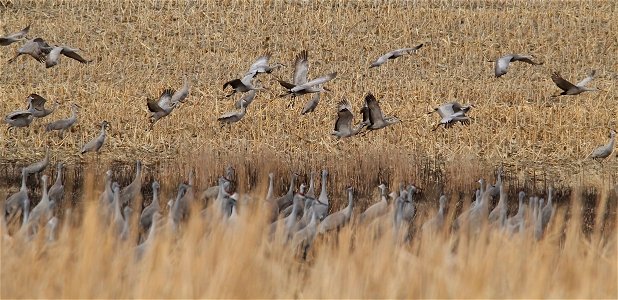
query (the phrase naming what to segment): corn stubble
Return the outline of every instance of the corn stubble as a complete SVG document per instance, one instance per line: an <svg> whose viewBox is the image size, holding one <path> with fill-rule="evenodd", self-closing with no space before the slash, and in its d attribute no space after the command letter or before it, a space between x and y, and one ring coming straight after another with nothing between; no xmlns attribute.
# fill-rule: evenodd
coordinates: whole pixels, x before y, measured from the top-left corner
<svg viewBox="0 0 618 300"><path fill-rule="evenodd" d="M2 115L24 105L25 96L35 92L63 103L58 112L14 132L0 131L0 158L22 159L43 153L44 145L51 145L54 160L79 161L78 149L97 133L101 119L114 121L99 159L85 159L98 175L75 168L67 180L84 181L78 206L72 214L64 214L57 241L47 246L42 235L27 243L17 238L3 238L1 251L1 298L34 298L301 297L543 298L617 298L615 198L605 192L618 167L613 155L602 166L581 160L595 147L606 142L607 127L615 123L618 107L606 104L615 101L616 54L616 5L612 2L523 2L518 5L492 1L376 3L372 2L196 1L9 1L0 12L3 27L19 28L35 20L30 35L81 47L93 63L85 66L66 59L50 70L27 58L6 66L0 74ZM97 180L113 161L144 160L149 174L161 182L165 200L198 156L197 185L211 184L225 163L237 165L240 191L255 189L258 198L265 194L265 175L272 170L280 179L295 171L330 169L329 189L334 198L331 212L345 206L344 186L353 185L359 195L369 195L380 182L414 181L422 187L438 181L451 197L447 227L454 218L460 192L470 195L474 179L485 175L500 162L508 166L511 177L526 183L542 178L566 186L593 185L600 190L598 209L609 207L609 218L597 217L590 233L582 234L581 192L572 192L570 204L561 206L545 237L536 243L530 233L512 238L488 229L473 237L447 232L424 237L418 228L437 208L435 191L421 207L411 230L413 239L405 244L390 231L390 219L379 226L353 226L317 239L305 263L293 249L265 239L265 218L257 207L239 209L240 221L234 228L193 217L178 237L162 230L143 259L135 262L133 243L119 242L96 217ZM259 92L243 120L221 130L216 117L233 108L234 100L226 99L221 84L242 74L254 59L267 52L273 53L272 61L289 65L260 79L271 91ZM292 59L303 49L309 49L311 77L337 70L338 74L314 113L300 117L303 99L297 99L292 112L277 95L282 93L275 79L290 80ZM405 121L379 132L340 141L330 138L338 103L344 95L357 111L366 92L375 94L384 111ZM165 88L180 85L186 73L192 89L186 102L149 131L145 96L156 96ZM450 99L475 103L470 127L431 131L438 118L424 113ZM550 98L557 90L549 76L554 69L577 79L593 68L599 69L594 84L606 91L571 97ZM492 78L493 65L484 61L509 53L533 53L546 63L542 66L515 65L500 79ZM78 124L61 139L42 130L47 122L69 114L71 101L81 105ZM426 45L417 53L369 70L369 63L384 52L422 42ZM14 52L13 46L0 49L0 61L7 61ZM354 214L375 200L362 196ZM280 193L286 183L277 181Z"/></svg>

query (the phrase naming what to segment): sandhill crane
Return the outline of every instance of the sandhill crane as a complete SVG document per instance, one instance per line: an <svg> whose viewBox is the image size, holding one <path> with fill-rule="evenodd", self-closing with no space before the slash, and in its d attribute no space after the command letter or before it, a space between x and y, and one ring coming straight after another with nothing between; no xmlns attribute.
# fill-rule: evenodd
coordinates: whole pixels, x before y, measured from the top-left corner
<svg viewBox="0 0 618 300"><path fill-rule="evenodd" d="M290 183L288 190L286 194L274 200L274 201L279 209L279 211L282 211L287 207L292 204L294 195L294 190L296 186L296 181L298 177L298 173L292 173Z"/></svg>
<svg viewBox="0 0 618 300"><path fill-rule="evenodd" d="M558 95L577 95L584 92L589 91L600 91L600 89L595 88L591 88L585 87L589 82L593 80L596 74L596 70L592 70L588 76L581 81L574 85L570 82L565 79L557 72L553 72L551 77L552 81L563 91ZM557 94L553 96L558 96Z"/></svg>
<svg viewBox="0 0 618 300"><path fill-rule="evenodd" d="M298 193L294 196L291 208L292 208L290 213L286 218L280 219L275 222L271 223L271 235L275 232L279 224L283 224L284 235L286 239L291 239L297 222L298 216L300 209L302 209L305 198L304 194ZM302 192L304 192L304 186L305 185L301 184Z"/></svg>
<svg viewBox="0 0 618 300"><path fill-rule="evenodd" d="M307 102L306 102L301 111L301 115L304 115L308 113L313 112L318 105L319 104L320 96L321 93L317 92L319 93L314 93L314 94L311 99Z"/></svg>
<svg viewBox="0 0 618 300"><path fill-rule="evenodd" d="M48 232L47 238L47 242L49 243L54 242L57 238L57 234L59 219L55 216L54 216L47 222L46 226L47 234Z"/></svg>
<svg viewBox="0 0 618 300"><path fill-rule="evenodd" d="M508 208L508 197L504 188L504 186L501 182L496 184L498 186L500 198L498 204L494 208L489 214L488 220L490 224L494 224L499 227L503 227L505 225L507 212ZM487 192L490 194L490 191Z"/></svg>
<svg viewBox="0 0 618 300"><path fill-rule="evenodd" d="M414 53L418 50L424 45L422 44L417 45L417 46L409 48L404 48L391 51L381 56L373 62L370 64L369 68L379 67L380 66L385 63L390 59L394 59L408 54Z"/></svg>
<svg viewBox="0 0 618 300"><path fill-rule="evenodd" d="M41 118L46 116L52 113L56 110L59 104L56 100L53 109L46 109L45 104L47 100L39 95L32 92L27 98L28 104L28 109L32 114L35 118Z"/></svg>
<svg viewBox="0 0 618 300"><path fill-rule="evenodd" d="M165 89L161 94L158 100L147 98L147 106L149 110L150 114L150 130L156 122L164 117L168 116L180 103L184 103L189 93L189 85L186 76L183 79L183 85L180 90L175 91L171 89Z"/></svg>
<svg viewBox="0 0 618 300"><path fill-rule="evenodd" d="M228 216L230 211L229 194L227 191L229 187L230 183L230 182L225 179L224 177L220 177L219 180L219 185L218 194L215 200L215 203L218 207L221 216L227 217Z"/></svg>
<svg viewBox="0 0 618 300"><path fill-rule="evenodd" d="M444 224L445 214L446 205L447 199L445 195L441 195L439 199L439 209L436 215L432 218L424 223L422 227L423 232L437 232L441 230Z"/></svg>
<svg viewBox="0 0 618 300"><path fill-rule="evenodd" d="M611 155L613 151L615 140L616 131L614 129L610 129L610 138L609 142L605 145L600 146L598 147L594 150L592 152L588 157L597 161L600 162L604 159Z"/></svg>
<svg viewBox="0 0 618 300"><path fill-rule="evenodd" d="M471 209L468 217L468 221L469 227L473 232L479 230L487 220L489 212L489 200L490 194L484 191L481 196L481 201L478 205Z"/></svg>
<svg viewBox="0 0 618 300"><path fill-rule="evenodd" d="M139 261L150 248L154 241L157 229L157 224L161 217L161 214L156 211L150 216L150 221L148 222L150 225L148 228L148 235L145 241L135 247L135 259Z"/></svg>
<svg viewBox="0 0 618 300"><path fill-rule="evenodd" d="M244 93L253 90L267 90L267 88L260 86L255 86L252 82L254 75L252 74L248 74L239 79L234 79L224 83L223 88L224 92L228 85L234 90L229 94L225 97L229 97L233 95L238 92Z"/></svg>
<svg viewBox="0 0 618 300"><path fill-rule="evenodd" d="M64 165L61 161L57 163L56 171L57 175L54 183L50 189L49 190L49 198L53 206L58 206L61 202L64 195L63 174L63 169Z"/></svg>
<svg viewBox="0 0 618 300"><path fill-rule="evenodd" d="M61 54L67 57L74 59L83 64L91 63L91 60L86 60L76 52L82 50L78 48L73 48L66 46L61 46L55 45L50 52L49 52L45 61L46 68L50 68L56 66L59 62Z"/></svg>
<svg viewBox="0 0 618 300"><path fill-rule="evenodd" d="M388 209L388 201L386 195L386 187L384 184L380 184L378 187L380 191L380 196L379 201L367 208L359 217L359 221L365 223L370 222L375 219L387 213Z"/></svg>
<svg viewBox="0 0 618 300"><path fill-rule="evenodd" d="M416 206L414 200L414 195L417 191L417 190L416 186L412 185L410 185L407 190L406 197L406 199L403 199L404 201L402 205L402 221L409 223L412 221L415 215L416 210Z"/></svg>
<svg viewBox="0 0 618 300"><path fill-rule="evenodd" d="M113 182L112 184L113 198L111 215L113 228L118 235L120 235L124 227L124 219L123 214L121 209L120 190L120 186L117 182Z"/></svg>
<svg viewBox="0 0 618 300"><path fill-rule="evenodd" d="M27 166L23 169L27 172L27 174L39 173L43 171L49 164L49 158L50 160L49 153L49 147L47 147L45 157L40 161L38 161Z"/></svg>
<svg viewBox="0 0 618 300"><path fill-rule="evenodd" d="M541 198L538 203L538 207L536 210L536 214L534 217L535 222L534 225L534 236L536 240L540 240L542 237L544 233L544 229L542 219L542 210L544 202L544 198Z"/></svg>
<svg viewBox="0 0 618 300"><path fill-rule="evenodd" d="M225 169L225 175L219 179L218 185L211 186L202 191L199 197L200 201L206 201L210 199L214 199L218 197L221 183L228 180L230 189L226 191L232 192L232 184L235 179L235 170L231 165L227 165Z"/></svg>
<svg viewBox="0 0 618 300"><path fill-rule="evenodd" d="M283 81L284 80L279 80L280 85L286 88L287 90L285 94L279 95L282 97L289 95L295 96L302 95L310 93L315 93L329 91L320 85L332 80L336 78L338 72L333 72L318 78L314 79L303 84L297 85Z"/></svg>
<svg viewBox="0 0 618 300"><path fill-rule="evenodd" d="M41 183L42 195L41 199L38 204L34 207L30 213L29 219L29 223L31 227L32 233L37 233L40 223L44 224L48 222L51 217L52 208L48 193L48 181L49 177L46 175L41 176Z"/></svg>
<svg viewBox="0 0 618 300"><path fill-rule="evenodd" d="M297 202L293 200L292 205L289 206L282 211L282 214L285 216L289 215L294 208L294 206L296 206L297 212L297 214L303 214L306 185L303 183L301 183L298 194L297 192L294 197L298 197L301 196L303 197L303 201L299 202Z"/></svg>
<svg viewBox="0 0 618 300"><path fill-rule="evenodd" d="M292 245L293 249L298 249L302 251L302 258L306 259L308 251L312 245L317 231L317 224L318 226L317 216L315 212L311 213L311 218L309 222L306 226L295 233L292 239Z"/></svg>
<svg viewBox="0 0 618 300"><path fill-rule="evenodd" d="M253 101L257 93L256 90L251 90L243 95L239 100L235 102L235 108L238 109L242 109L243 105L244 105L245 108L248 108L249 106Z"/></svg>
<svg viewBox="0 0 618 300"><path fill-rule="evenodd" d="M452 127L455 123L459 122L464 125L470 125L470 119L465 114L475 105L472 103L466 106L464 106L457 102L449 102L444 104L443 104L431 111L426 114L430 114L436 112L440 115L441 119L439 123L433 128L434 132L441 124L446 128Z"/></svg>
<svg viewBox="0 0 618 300"><path fill-rule="evenodd" d="M121 201L121 205L130 205L133 200L141 196L142 178L141 179L142 171L142 164L140 160L137 160L136 163L135 175L133 181L127 186L121 189L120 193Z"/></svg>
<svg viewBox="0 0 618 300"><path fill-rule="evenodd" d="M100 194L99 198L99 202L101 206L108 209L113 201L112 177L112 170L107 170L105 174L104 187L104 191Z"/></svg>
<svg viewBox="0 0 618 300"><path fill-rule="evenodd" d="M525 192L521 191L518 194L518 209L517 214L507 219L507 232L513 234L517 232L521 232L525 223L525 214L526 206L524 202Z"/></svg>
<svg viewBox="0 0 618 300"><path fill-rule="evenodd" d="M307 83L308 79L308 70L309 66L308 61L308 50L303 50L296 56L295 63L295 67L293 75L293 84L297 86Z"/></svg>
<svg viewBox="0 0 618 300"><path fill-rule="evenodd" d="M476 197L477 198L476 203L472 203L470 207L465 211L460 214L456 219L453 224L453 229L458 229L462 227L465 221L466 222L470 223L470 219L472 218L472 214L475 214L474 218L477 219L474 221L479 223L484 220L487 216L483 217L481 216L486 210L489 214L487 204L488 200L488 196L485 192L485 182L483 178L478 181L480 185L480 190L477 190Z"/></svg>
<svg viewBox="0 0 618 300"><path fill-rule="evenodd" d="M99 153L101 147L102 147L105 140L106 134L106 127L110 124L106 121L102 121L100 125L101 127L100 134L95 138L90 141L83 146L80 153L83 154L87 152L91 152L93 151L97 153Z"/></svg>
<svg viewBox="0 0 618 300"><path fill-rule="evenodd" d="M323 168L321 178L321 191L319 196L316 200L313 206L313 211L315 211L318 220L322 220L328 215L329 209L329 200L327 190L327 183L328 171Z"/></svg>
<svg viewBox="0 0 618 300"><path fill-rule="evenodd" d="M15 42L19 41L24 40L29 31L31 25L30 24L18 32L8 34L8 35L1 37L0 38L0 46L7 46Z"/></svg>
<svg viewBox="0 0 618 300"><path fill-rule="evenodd" d="M140 216L140 224L141 228L145 233L151 227L154 213L159 213L160 209L158 192L160 187L159 183L155 179L152 183L153 196L152 201L148 206L144 208Z"/></svg>
<svg viewBox="0 0 618 300"><path fill-rule="evenodd" d="M350 221L353 210L354 203L353 194L353 190L352 186L347 188L348 196L348 206L341 210L325 217L323 221L319 224L318 231L320 233L325 233L332 230L340 228L346 224Z"/></svg>
<svg viewBox="0 0 618 300"><path fill-rule="evenodd" d="M62 119L48 123L45 127L45 131L47 132L57 130L61 131L60 132L60 136L62 137L65 131L66 130L70 128L76 123L77 119L77 114L79 106L75 103L71 105L71 115L70 117L66 119Z"/></svg>
<svg viewBox="0 0 618 300"><path fill-rule="evenodd" d="M28 55L32 57L39 62L44 62L48 53L52 50L48 43L41 38L36 38L27 41L24 45L18 49L14 57L9 59L8 63L14 62L19 56L24 55Z"/></svg>
<svg viewBox="0 0 618 300"><path fill-rule="evenodd" d="M552 200L553 200L553 187L549 187L548 189L548 193L547 197L548 197L546 205L541 209L540 213L542 214L541 219L543 229L545 229L549 223L555 211Z"/></svg>
<svg viewBox="0 0 618 300"><path fill-rule="evenodd" d="M268 178L269 176L269 183L267 192L264 203L264 206L268 213L268 219L271 223L275 221L278 217L279 213L279 208L275 200L274 195L274 175L273 173L269 173Z"/></svg>
<svg viewBox="0 0 618 300"><path fill-rule="evenodd" d="M170 219L172 222L174 229L177 230L180 222L186 220L189 214L190 204L183 200L185 194L188 190L189 186L183 183L181 183L179 187L177 195L175 200L171 208L170 215L171 215Z"/></svg>
<svg viewBox="0 0 618 300"><path fill-rule="evenodd" d="M339 138L351 137L359 133L367 124L364 122L362 122L357 125L353 127L352 125L353 121L353 115L351 111L351 105L345 98L339 102L339 108L337 114L337 118L334 130L331 134Z"/></svg>
<svg viewBox="0 0 618 300"><path fill-rule="evenodd" d="M314 181L315 173L316 172L312 171L310 173L310 179L309 186L308 190L305 195L306 197L311 199L315 199L315 185Z"/></svg>
<svg viewBox="0 0 618 300"><path fill-rule="evenodd" d="M123 216L124 220L120 234L120 239L124 241L125 239L126 241L129 236L130 232L130 221L133 210L131 207L127 206L123 208Z"/></svg>
<svg viewBox="0 0 618 300"><path fill-rule="evenodd" d="M397 117L392 116L388 117L384 117L384 116L378 102L373 94L368 93L365 98L365 104L368 109L368 116L369 118L367 126L367 130L375 130L379 129L401 122Z"/></svg>
<svg viewBox="0 0 618 300"><path fill-rule="evenodd" d="M21 186L19 191L9 196L6 200L4 206L4 216L9 224L10 224L14 216L17 212L22 207L25 200L28 199L28 189L26 183L28 174L25 169L22 168L21 174L22 176ZM22 215L26 214L22 211Z"/></svg>
<svg viewBox="0 0 618 300"><path fill-rule="evenodd" d="M234 123L239 121L245 116L247 108L245 103L243 102L242 101L240 111L230 112L228 112L220 116L217 120L222 123L221 129L222 128L226 125L224 124L229 124Z"/></svg>
<svg viewBox="0 0 618 300"><path fill-rule="evenodd" d="M271 58L271 54L270 53L266 53L265 55L258 57L255 61L250 67L245 76L252 75L250 76L255 76L262 73L266 73L269 74L273 71L281 67L284 67L284 65L280 63L276 63L271 66L270 64L269 66L269 59Z"/></svg>
<svg viewBox="0 0 618 300"><path fill-rule="evenodd" d="M520 61L533 65L542 65L542 62L537 62L533 61L534 57L527 55L513 54L509 54L501 57L496 60L495 61L494 73L496 78L500 77L506 74L508 70L510 62ZM494 61L489 60L493 63Z"/></svg>
<svg viewBox="0 0 618 300"><path fill-rule="evenodd" d="M14 111L5 116L4 121L6 123L9 125L9 129L13 127L28 127L31 123L34 117L33 116L31 112L27 110L20 110L18 111Z"/></svg>

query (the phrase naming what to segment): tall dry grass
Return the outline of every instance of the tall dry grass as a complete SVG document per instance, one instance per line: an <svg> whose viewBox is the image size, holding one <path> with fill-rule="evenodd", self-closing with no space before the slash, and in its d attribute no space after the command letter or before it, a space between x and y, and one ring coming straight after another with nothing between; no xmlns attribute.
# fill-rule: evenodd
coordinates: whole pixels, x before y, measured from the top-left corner
<svg viewBox="0 0 618 300"><path fill-rule="evenodd" d="M162 221L153 243L140 261L135 258L135 234L125 242L119 241L115 232L99 216L96 197L84 199L84 213L67 215L55 242L47 243L44 231L30 241L17 234L2 239L1 298L298 298L614 298L618 297L616 264L617 256L616 223L603 228L604 219L599 219L592 234L583 234L581 196L574 196L569 207L559 208L542 240L536 242L531 231L513 236L488 228L473 236L448 230L434 234L423 233L418 228L436 208L424 208L409 229L411 239L393 233L391 213L378 223L367 225L356 224L354 216L351 226L344 227L339 233L318 237L306 260L301 260L294 249L281 243L281 239L269 240L265 217L260 209L260 195L253 194L255 202L239 208L240 220L231 225L214 218L202 219L196 211L177 235ZM451 200L446 229L455 215Z"/></svg>

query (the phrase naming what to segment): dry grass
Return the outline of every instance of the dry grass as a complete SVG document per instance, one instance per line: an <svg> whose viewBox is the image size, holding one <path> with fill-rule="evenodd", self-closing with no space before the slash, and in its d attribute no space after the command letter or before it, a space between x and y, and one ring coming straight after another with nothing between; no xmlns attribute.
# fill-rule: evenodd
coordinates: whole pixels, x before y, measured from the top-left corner
<svg viewBox="0 0 618 300"><path fill-rule="evenodd" d="M161 180L164 199L171 196L191 166L197 168L197 187L209 187L227 162L235 165L239 175L238 189L263 195L265 173L276 172L278 189L283 192L290 170L304 174L326 167L330 170L329 188L335 210L344 205L343 188L352 184L361 198L358 210L366 208L377 183L413 182L424 188L419 210L423 218L433 210L440 191L452 195L450 213L455 214L464 202L457 195L470 195L477 177L491 178L491 171L503 163L511 195L521 189L542 194L547 183L560 188L559 202L567 203L552 225L551 234L539 243L490 231L473 238L451 233L425 240L416 234L409 245L396 247L389 232L374 240L372 231L363 227L345 228L338 237L319 241L306 264L297 260L289 248L265 242L260 225L247 213L233 234L219 225L194 219L179 239L162 234L152 254L139 263L132 262L132 244L120 243L109 236L97 237L102 225L88 218L93 207L84 203L73 216L65 216L60 241L48 246L37 240L29 244L16 239L2 241L1 298L60 297L73 298L148 297L314 297L533 298L617 298L616 197L607 192L615 186L618 164L614 154L601 165L581 159L607 140L608 127L615 126L618 70L617 5L614 1L539 2L473 1L370 2L220 1L0 1L0 32L11 32L33 22L30 36L81 48L94 63L84 66L64 57L58 67L48 69L26 57L2 66L0 77L0 115L25 106L24 99L32 92L62 103L60 110L26 129L0 130L1 196L11 194L18 186L18 167L43 157L46 144L52 147L52 161L68 161L66 202L88 203L101 187L97 180L108 167L123 185L133 175L125 163L141 158L147 166L144 181ZM260 79L271 90L259 93L243 121L221 130L215 118L234 107L221 88L223 83L242 74L255 58L266 52L289 67ZM396 115L405 122L367 135L338 141L330 136L340 98L347 97L357 111L366 92L375 94L387 115ZM290 79L293 57L303 49L309 50L310 78L336 70L338 74L314 114L300 116L303 98L298 98L293 110L287 110L276 78ZM183 74L190 79L191 93L186 103L149 131L145 96L157 96L164 88L181 86ZM471 126L431 132L438 116L424 114L431 108L450 99L476 103ZM599 76L591 84L605 91L570 97L550 98L557 90L549 76L554 69L573 82L583 78L593 68ZM493 65L485 61L509 52L535 54L545 65L515 64L503 78L493 79ZM77 127L63 138L42 132L45 123L68 116L72 101L82 106ZM79 148L98 132L97 124L104 118L113 124L101 156L78 156ZM385 51L425 42L418 54L392 61L377 69L367 69L370 62ZM607 206L610 216L602 221L584 215L585 235L581 233L580 199L585 211ZM19 45L0 48L0 61L8 60ZM85 183L86 174L99 174ZM146 202L150 188L144 187Z"/></svg>
<svg viewBox="0 0 618 300"><path fill-rule="evenodd" d="M43 233L30 242L24 242L18 234L2 240L1 298L292 298L617 298L615 262L618 258L615 223L601 231L603 221L599 221L591 235L582 235L580 198L576 196L572 200L568 219L564 209L559 209L544 238L536 243L531 232L511 237L495 230L485 230L475 236L445 232L435 235L423 235L418 229L424 218L417 218L410 230L412 237L411 243L402 244L394 239L389 216L375 226L359 225L345 227L339 234L319 237L306 262L299 259L292 248L267 240L264 217L256 207L240 207L241 219L231 227L214 219L191 218L180 235L173 235L166 225L157 234L152 247L141 260L135 261L134 242L119 242L106 225L97 218L96 201L86 201L84 214L67 216L56 243L46 244ZM452 206L448 216L454 216Z"/></svg>

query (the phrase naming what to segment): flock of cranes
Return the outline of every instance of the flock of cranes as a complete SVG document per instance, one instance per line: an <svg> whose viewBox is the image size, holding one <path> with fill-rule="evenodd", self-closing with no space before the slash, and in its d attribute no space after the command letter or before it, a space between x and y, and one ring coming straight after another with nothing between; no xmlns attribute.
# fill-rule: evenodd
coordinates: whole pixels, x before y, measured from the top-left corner
<svg viewBox="0 0 618 300"><path fill-rule="evenodd" d="M452 228L446 228L447 220L448 199L446 195L439 196L437 213L424 220L416 220L419 216L416 200L419 190L415 185L400 184L399 188L391 189L384 183L377 186L379 192L375 203L361 209L354 204L358 197L350 185L345 191L347 205L338 211L332 211L332 201L328 187L328 170L322 170L318 195L315 172L308 173L309 183L299 182L300 174L292 173L286 193L276 197L274 186L275 177L273 173L268 174L268 188L265 195L250 193L239 194L235 189L236 174L232 166L227 167L224 176L219 177L217 185L199 190L195 184L195 171L190 172L186 183L180 183L175 197L161 204L160 183L154 179L151 184L153 193L151 199L145 199L141 192L144 185L141 161L137 161L134 178L127 186L123 187L113 180L113 172L109 169L105 174L103 189L98 198L97 213L120 240L130 241L132 226L137 226L138 235L134 241L137 256L141 257L156 236L156 231L165 229L175 233L184 230L190 216L200 217L209 222L219 222L223 226L234 226L242 214L252 215L260 210L266 217L266 235L269 239L283 241L305 257L317 236L337 231L346 226L391 226L399 241L407 241L419 234L441 234L445 232L467 230L474 234L486 226L511 236L528 232L538 240L542 237L556 209L553 199L553 189L549 188L546 201L533 195L526 204L524 191L518 194L518 209L516 214L508 216L508 198L500 170L495 185L490 185L480 178L474 202L454 220ZM56 239L59 220L55 213L61 208L64 195L63 174L63 163L57 163L55 183L49 188L50 177L44 172L51 163L48 150L44 159L23 168L20 189L8 197L3 206L2 229L5 238L20 237L29 240L37 234L45 234L50 242ZM26 181L31 174L40 177L42 195L40 201L32 208ZM139 214L134 225L130 220L134 212ZM491 211L490 206L494 198L500 199ZM197 208L201 211L190 211Z"/></svg>
<svg viewBox="0 0 618 300"><path fill-rule="evenodd" d="M338 211L331 211L331 201L327 187L328 171L322 169L320 193L316 195L315 173L311 173L309 184L301 183L297 189L298 174L292 174L288 192L278 197L274 195L274 174L270 174L267 194L261 198L235 192L234 169L229 167L216 185L202 190L196 189L194 171L189 174L188 182L179 184L177 195L165 205L160 204L160 183L152 181L153 198L147 207L138 207L136 199L142 198L142 164L137 160L135 178L128 186L122 187L114 181L112 171L106 172L104 188L99 198L101 217L107 219L120 239L127 239L130 231L130 215L139 212L140 242L136 247L138 255L147 250L160 227L167 227L176 232L182 229L196 203L204 204L199 215L207 219L221 220L228 225L236 223L240 214L247 212L249 208L242 206L254 203L267 212L271 236L282 233L285 241L306 255L316 237L352 224L369 225L389 217L395 232L409 230L418 214L415 203L418 188L414 184L390 190L385 184L378 185L379 197L375 203L362 211L356 219L355 194L352 186L345 190L347 206ZM514 235L532 229L536 238L541 238L555 211L551 187L546 201L532 196L526 205L524 192L520 192L518 212L512 216L507 215L507 194L500 174L495 185L489 186L481 178L474 203L454 220L453 231L465 228L476 231L488 225ZM16 223L21 217L21 225L15 234L31 237L46 227L50 240L54 240L59 220L54 214L64 195L63 163L58 163L54 184L49 188L50 176L43 174L40 178L42 198L31 210L26 182L30 174L42 174L50 163L49 147L43 160L22 168L20 189L3 202L2 226ZM223 114L217 119L223 126L241 121L258 93L269 88L261 85L258 77L273 73L286 66L280 63L270 64L271 54L266 54L256 59L242 76L223 83L223 90L233 90L226 97L243 94L233 105L239 110ZM334 129L331 134L337 138L347 138L400 123L399 117L384 115L376 96L367 92L360 113L360 121L355 122L351 103L343 98L338 104ZM308 53L304 49L295 58L293 75L291 81L277 80L284 90L280 97L294 98L308 94L313 97L303 105L302 115L313 112L319 104L321 94L331 91L325 86L337 78L337 71L310 79ZM91 63L77 53L80 49L67 46L51 45L41 38L27 39L30 25L20 31L0 38L1 47L24 41L10 62L16 61L21 55L28 55L49 68L58 65L61 54L82 63ZM172 113L175 108L186 102L190 92L189 82L185 76L179 90L165 89L157 99L146 98L146 102L150 115L150 130L159 121ZM47 100L35 93L28 95L28 109L12 111L3 119L11 127L28 127L35 118L43 118L53 114L60 104L55 102L52 108L46 107ZM438 112L440 119L434 130L441 126L450 128L457 123L469 126L471 118L467 115L476 104L463 105L457 102L447 102L427 113ZM600 89L586 87L596 76L594 69L586 78L576 84L572 84L555 71L550 78L562 91L559 95L575 95ZM443 194L439 199L437 214L420 225L422 232L438 233L444 230L448 198ZM497 78L505 75L511 63L517 61L534 65L542 65L529 55L509 54L494 60L494 73ZM59 131L61 136L77 122L80 106L71 103L71 117L47 123L45 131ZM418 52L424 45L399 49L386 53L370 63L369 68L377 68L391 60ZM102 120L99 134L81 148L80 153L99 152L104 145L109 121ZM600 161L612 154L616 132L612 128L609 142L593 151L588 157ZM490 204L495 197L499 198L498 204L490 211Z"/></svg>
<svg viewBox="0 0 618 300"><path fill-rule="evenodd" d="M238 93L244 94L235 103L235 107L240 110L225 113L217 119L223 126L241 121L246 114L247 110L259 91L269 89L260 84L258 76L262 74L270 74L286 66L280 63L270 64L271 54L269 53L257 58L240 78L227 81L223 85L223 91L231 86L232 92L226 96L230 97ZM343 98L339 103L334 129L331 134L337 138L348 138L368 131L380 129L401 122L399 118L393 116L385 117L375 96L371 93L367 93L360 111L363 120L354 125L354 116L350 102ZM313 94L312 98L304 104L301 114L307 114L313 112L319 104L320 94L331 91L324 85L337 78L337 71L310 80L308 50L303 50L295 57L293 77L290 82L278 79L279 84L286 90L280 97L290 96L293 98L307 94ZM0 38L0 45L7 46L17 42L25 41L8 62L13 62L22 55L28 55L40 62L45 62L47 69L57 65L61 54L83 63L91 62L77 54L78 48L66 46L50 45L41 38L27 39L30 25L19 31ZM150 113L150 130L161 119L171 114L173 110L186 101L190 90L189 83L185 75L183 85L179 90L165 89L157 99L146 98L147 107ZM11 127L28 127L35 118L42 118L53 113L58 106L57 101L52 109L45 108L46 99L34 93L28 96L28 109L10 112L3 120ZM475 103L464 105L454 101L440 105L430 112L438 112L440 120L433 130L441 126L448 129L458 122L464 125L470 124L470 118L467 114ZM587 91L600 91L586 86L593 80L596 74L594 70L578 84L573 84L565 79L557 72L552 73L551 80L563 91L558 95L577 95ZM506 74L512 62L521 62L533 65L543 65L542 61L537 63L531 55L509 54L493 60L496 79ZM423 43L414 47L398 49L388 52L369 64L369 68L377 68L394 59L417 52L422 48ZM77 122L78 105L71 104L72 115L68 118L55 121L45 125L45 131L58 130L61 136ZM110 122L102 121L101 133L81 148L81 154L92 151L98 152L105 142L105 131ZM601 159L611 155L605 149L607 145L594 151L590 158ZM613 136L609 145L613 145Z"/></svg>

